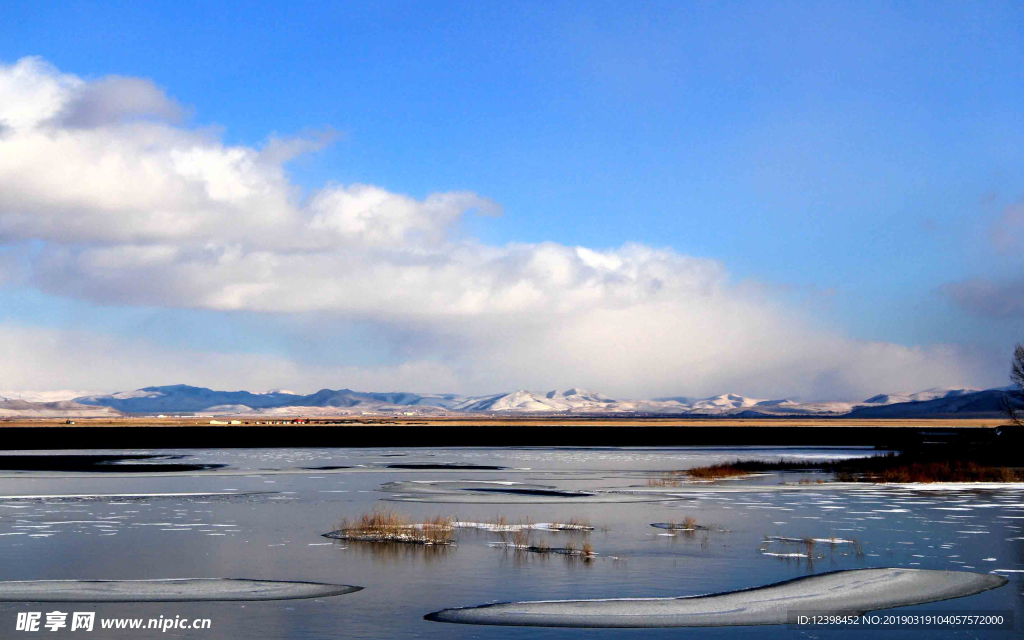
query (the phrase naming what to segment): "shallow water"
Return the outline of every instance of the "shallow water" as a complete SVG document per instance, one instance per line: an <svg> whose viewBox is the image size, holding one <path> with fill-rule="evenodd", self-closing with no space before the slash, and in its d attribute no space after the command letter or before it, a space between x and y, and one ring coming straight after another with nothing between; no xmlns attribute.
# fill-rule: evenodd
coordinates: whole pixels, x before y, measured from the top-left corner
<svg viewBox="0 0 1024 640"><path fill-rule="evenodd" d="M617 637L630 633L678 638L679 629L632 631L476 627L424 621L423 615L445 608L518 600L682 596L752 587L838 569L900 567L986 572L1000 570L1011 582L1003 588L961 599L906 608L911 612L1013 610L1021 630L1024 618L1024 556L1024 493L1020 489L928 491L866 485L823 488L812 473L773 474L707 485L647 486L668 471L742 458L831 458L874 454L868 449L563 449L513 448L505 449L161 450L144 453L187 456L180 463L226 466L198 472L72 472L0 470L0 496L95 496L90 498L0 499L0 564L4 580L206 578L220 577L341 583L366 587L358 593L322 599L279 601L69 605L74 611L95 610L98 617L209 617L214 631L131 632L132 637L375 638L398 637L452 638ZM418 517L450 515L462 521L529 518L538 523L585 517L598 529L589 533L535 531L530 538L557 547L589 541L599 555L591 561L518 552L493 546L502 534L476 529L459 530L457 547L445 548L331 541L322 537L344 516L352 518L377 506ZM704 638L805 636L786 627L692 628L685 633ZM53 610L53 606L0 603L0 637L14 637L17 612ZM913 631L922 637L1007 637L1007 632ZM681 522L688 515L704 528L689 532L652 527L652 523ZM110 498L102 494L196 493L205 495ZM904 637L907 631L872 631L872 637ZM803 538L840 539L851 542L804 544ZM855 631L827 631L830 636L851 636Z"/></svg>

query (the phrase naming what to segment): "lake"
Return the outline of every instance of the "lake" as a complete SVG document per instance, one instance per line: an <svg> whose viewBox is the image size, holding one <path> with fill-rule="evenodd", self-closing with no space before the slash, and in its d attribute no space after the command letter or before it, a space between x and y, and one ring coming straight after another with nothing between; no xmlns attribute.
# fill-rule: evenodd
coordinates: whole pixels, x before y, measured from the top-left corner
<svg viewBox="0 0 1024 640"><path fill-rule="evenodd" d="M894 486L818 484L828 476L811 473L769 474L708 484L677 484L666 472L737 459L822 459L874 455L870 448L531 448L486 449L203 449L146 451L155 458L105 458L123 451L15 452L52 458L54 464L0 473L0 559L4 580L208 578L241 578L339 583L365 587L357 593L319 599L243 602L60 604L0 603L0 637L24 637L13 629L19 611L96 611L98 617L154 617L210 618L212 631L109 631L110 637L365 638L449 638L680 637L680 629L616 630L527 628L456 625L427 621L422 616L441 609L515 600L684 596L742 589L840 569L891 567L998 572L1011 580L1005 587L963 598L905 608L915 612L1013 611L1019 630L1024 622L1024 492L1020 488L932 490ZM580 517L596 527L591 533L532 531L531 540L557 547L589 541L597 555L592 559L521 552L496 545L509 537L487 530L459 529L455 546L440 548L324 539L343 517L354 518L372 509L390 509L418 520L442 514L462 521L561 522ZM859 631L803 631L776 626L686 629L688 635L701 638L852 637ZM917 631L923 637L1011 637L1011 631ZM689 533L650 526L654 523L681 522L689 515L701 528ZM96 454L86 466L65 464L67 454ZM871 631L876 638L904 637L907 631ZM804 538L820 539L810 549Z"/></svg>

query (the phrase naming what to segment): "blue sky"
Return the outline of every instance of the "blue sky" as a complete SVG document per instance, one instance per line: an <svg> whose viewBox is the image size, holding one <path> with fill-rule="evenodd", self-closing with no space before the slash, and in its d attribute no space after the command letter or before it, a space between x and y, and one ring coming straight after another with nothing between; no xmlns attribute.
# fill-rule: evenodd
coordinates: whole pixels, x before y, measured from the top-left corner
<svg viewBox="0 0 1024 640"><path fill-rule="evenodd" d="M290 186L311 198L327 185L368 184L422 201L437 193L470 192L500 205L502 215L479 215L470 206L444 231L447 241L497 248L517 243L614 251L630 243L714 262L727 272L728 287L756 293L838 340L926 349L950 347L980 360L968 370L949 369L949 385L1002 383L1011 345L1024 338L1024 303L1011 301L1024 287L1024 216L1016 213L1024 197L1024 12L1019 3L663 3L341 3L10 3L4 6L10 28L0 42L0 62L8 66L29 55L87 83L113 76L150 80L185 114L172 124L180 131L210 131L223 145L261 149L271 135L286 137L333 131L333 143L285 163ZM48 284L30 254L63 243L76 252L111 239L75 240L29 231L0 237L0 254L22 274L0 288L0 320L17 327L125 336L161 349L261 355L285 359L300 368L326 357L352 367L395 366L422 360L460 372L442 380L480 392L490 385L575 385L570 368L556 380L524 372L514 381L476 369L436 318L393 317L389 305L354 313L344 305L316 310L216 304L156 297L142 301ZM828 396L860 391L871 378L818 392L799 380L844 363L788 368L792 388ZM758 385L738 366L715 384L752 386L748 393L778 391ZM656 385L607 380L614 392L669 391L663 376ZM473 350L484 350L501 335L465 326ZM297 384L359 387L361 379L339 381L328 371ZM35 378L0 383L0 389L39 384ZM704 383L684 376L677 385L704 388ZM892 381L912 385L920 379L908 374ZM368 375L365 382L386 384L393 379ZM554 314L544 331L567 320ZM120 379L90 383L101 389ZM604 384L601 373L582 375Z"/></svg>

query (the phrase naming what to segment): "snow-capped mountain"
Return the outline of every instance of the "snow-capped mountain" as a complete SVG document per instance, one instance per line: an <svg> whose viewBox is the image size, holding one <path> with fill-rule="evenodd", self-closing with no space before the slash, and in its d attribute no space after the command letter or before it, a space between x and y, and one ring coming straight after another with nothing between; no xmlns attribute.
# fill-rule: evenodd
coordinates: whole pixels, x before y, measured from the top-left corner
<svg viewBox="0 0 1024 640"><path fill-rule="evenodd" d="M25 400L4 398L0 402L0 418L28 417L39 418L93 417L100 418L111 418L122 415L117 411L108 407L90 406L69 400L42 402L33 402Z"/></svg>
<svg viewBox="0 0 1024 640"><path fill-rule="evenodd" d="M0 416L108 416L120 414L144 414L263 415L270 416L391 414L396 415L659 415L685 417L795 417L803 416L877 418L896 418L965 415L994 417L999 415L1005 389L936 388L914 393L880 394L862 401L805 403L790 399L761 399L730 393L704 398L676 396L644 400L615 399L595 391L577 388L539 392L525 390L482 396L463 396L456 394L420 394L408 392L362 392L349 389L323 389L309 395L278 390L256 393L245 391L221 391L186 385L148 387L110 394L91 394L57 402L34 402L19 398L0 398ZM20 392L27 396L44 399L48 395Z"/></svg>
<svg viewBox="0 0 1024 640"><path fill-rule="evenodd" d="M712 397L695 401L690 406L695 411L705 411L709 413L716 413L727 412L734 409L747 409L769 401L750 398L735 394L728 393Z"/></svg>
<svg viewBox="0 0 1024 640"><path fill-rule="evenodd" d="M232 405L243 405L250 408L266 408L285 405L302 396L279 393L264 393L256 394L246 391L215 391L211 389L180 384L167 386L149 387L106 395L93 395L76 398L77 402L88 405L106 406L126 413L158 413L203 411L215 406Z"/></svg>
<svg viewBox="0 0 1024 640"><path fill-rule="evenodd" d="M69 401L79 397L95 394L95 391L76 390L28 391L11 391L0 391L0 401L9 400L21 400L36 403L43 403Z"/></svg>
<svg viewBox="0 0 1024 640"><path fill-rule="evenodd" d="M551 391L544 393L537 393L523 390L479 398L471 398L460 404L452 405L453 409L461 411L526 412L526 413L545 412L594 411L604 412L622 410L617 407L618 401L598 393L577 388L564 391Z"/></svg>
<svg viewBox="0 0 1024 640"><path fill-rule="evenodd" d="M933 388L921 392L906 394L880 394L868 399L864 401L865 404L882 405L910 402L922 402L940 399L957 397L979 392L982 389L966 388Z"/></svg>
<svg viewBox="0 0 1024 640"><path fill-rule="evenodd" d="M931 399L907 402L897 402L884 405L866 404L856 407L850 411L849 416L859 418L908 418L921 416L940 417L971 415L1002 415L1003 400L1008 389L1000 388L962 393L953 393L941 394ZM1024 410L1024 397L1010 395L1011 400L1016 408Z"/></svg>

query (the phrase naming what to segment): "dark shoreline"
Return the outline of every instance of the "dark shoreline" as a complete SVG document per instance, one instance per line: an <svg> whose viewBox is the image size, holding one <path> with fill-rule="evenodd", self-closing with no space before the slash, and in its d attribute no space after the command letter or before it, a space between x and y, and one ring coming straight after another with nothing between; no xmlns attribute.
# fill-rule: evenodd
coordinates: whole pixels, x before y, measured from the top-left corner
<svg viewBox="0 0 1024 640"><path fill-rule="evenodd" d="M0 427L0 450L125 449L256 448L299 447L386 447L397 448L432 447L542 447L755 446L869 446L881 449L919 451L948 447L963 451L1021 446L1024 440L1018 431L1003 427L813 426L614 426L552 425L536 426L487 425L372 425L348 424L333 426L286 425L255 426L36 426Z"/></svg>

